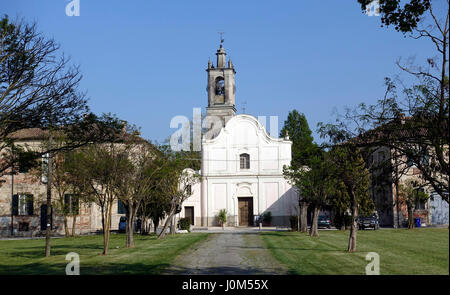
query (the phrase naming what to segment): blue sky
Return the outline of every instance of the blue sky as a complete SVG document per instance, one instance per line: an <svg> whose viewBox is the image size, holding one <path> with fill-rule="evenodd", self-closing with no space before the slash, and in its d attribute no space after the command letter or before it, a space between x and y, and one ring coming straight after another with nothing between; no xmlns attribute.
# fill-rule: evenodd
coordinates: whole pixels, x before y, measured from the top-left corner
<svg viewBox="0 0 450 295"><path fill-rule="evenodd" d="M201 107L203 112L207 104L206 73L208 58L215 61L215 52L219 44L219 31L224 31L224 46L236 69L236 105L238 113L242 112L242 103L246 101L246 113L258 116L279 116L280 129L290 110L297 109L306 115L316 141L320 141L316 131L316 123L333 121L333 111L362 102L373 103L384 94L384 77L393 76L400 72L395 63L398 58L416 57L418 62L434 50L428 42L406 38L394 30L380 27L380 17L363 15L356 0L286 1L241 0L215 1L198 0L184 1L120 1L80 0L80 16L68 17L65 13L66 0L38 1L14 0L0 3L0 13L37 22L40 31L59 42L64 52L72 57L73 62L80 65L83 76L81 89L87 91L91 108L95 113L110 112L141 127L143 137L161 142L176 130L169 127L170 120L177 115L192 116L192 108Z"/></svg>

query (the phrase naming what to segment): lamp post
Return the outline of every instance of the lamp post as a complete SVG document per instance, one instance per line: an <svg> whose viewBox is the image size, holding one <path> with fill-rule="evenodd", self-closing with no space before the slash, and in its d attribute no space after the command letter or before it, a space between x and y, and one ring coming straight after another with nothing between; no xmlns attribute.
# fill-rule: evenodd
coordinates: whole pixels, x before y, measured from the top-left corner
<svg viewBox="0 0 450 295"><path fill-rule="evenodd" d="M14 236L14 226L13 221L14 223L14 189L14 169L12 165L11 172L11 236Z"/></svg>
<svg viewBox="0 0 450 295"><path fill-rule="evenodd" d="M13 150L13 145L11 145L10 153L11 155L11 224L10 228L11 232L11 236L14 236L14 194L14 169Z"/></svg>

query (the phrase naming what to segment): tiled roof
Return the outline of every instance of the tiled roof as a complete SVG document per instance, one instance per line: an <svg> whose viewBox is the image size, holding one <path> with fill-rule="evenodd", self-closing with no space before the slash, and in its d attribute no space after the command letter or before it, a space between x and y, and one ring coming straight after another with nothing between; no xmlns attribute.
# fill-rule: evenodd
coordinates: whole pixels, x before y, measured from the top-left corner
<svg viewBox="0 0 450 295"><path fill-rule="evenodd" d="M14 132L9 135L8 137L15 140L44 140L48 138L48 130L44 130L39 128L25 128L27 129L22 129ZM127 133L123 133L119 134L119 140L139 142L141 142L145 141L144 139L137 135L135 135Z"/></svg>
<svg viewBox="0 0 450 295"><path fill-rule="evenodd" d="M8 136L9 138L18 140L33 139L43 139L47 137L48 131L40 129L41 128L29 128L25 129L22 129L12 133Z"/></svg>

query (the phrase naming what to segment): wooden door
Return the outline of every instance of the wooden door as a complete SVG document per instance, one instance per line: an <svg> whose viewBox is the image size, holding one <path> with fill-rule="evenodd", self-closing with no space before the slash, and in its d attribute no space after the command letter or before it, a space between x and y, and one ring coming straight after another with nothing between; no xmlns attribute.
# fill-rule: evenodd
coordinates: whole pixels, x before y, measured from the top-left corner
<svg viewBox="0 0 450 295"><path fill-rule="evenodd" d="M250 196L250 198L238 198L239 221L239 226L252 226L253 224L253 200Z"/></svg>
<svg viewBox="0 0 450 295"><path fill-rule="evenodd" d="M185 207L185 218L190 218L191 222L191 225L194 225L194 207Z"/></svg>

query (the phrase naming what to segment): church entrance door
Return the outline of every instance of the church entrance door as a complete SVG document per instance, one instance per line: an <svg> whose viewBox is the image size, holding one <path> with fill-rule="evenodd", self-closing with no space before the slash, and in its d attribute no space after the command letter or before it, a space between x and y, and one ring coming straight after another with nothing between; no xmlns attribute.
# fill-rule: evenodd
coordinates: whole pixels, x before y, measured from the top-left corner
<svg viewBox="0 0 450 295"><path fill-rule="evenodd" d="M189 218L191 222L191 225L194 225L194 207L190 206L192 207L185 207L185 218Z"/></svg>
<svg viewBox="0 0 450 295"><path fill-rule="evenodd" d="M249 197L244 197L246 198L238 198L239 226L253 226L253 198Z"/></svg>

